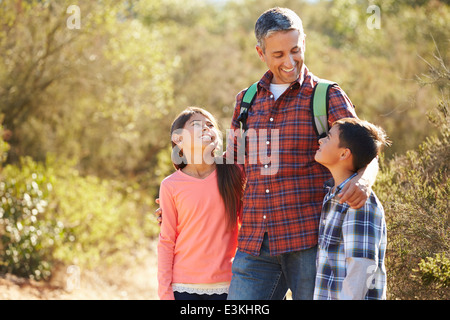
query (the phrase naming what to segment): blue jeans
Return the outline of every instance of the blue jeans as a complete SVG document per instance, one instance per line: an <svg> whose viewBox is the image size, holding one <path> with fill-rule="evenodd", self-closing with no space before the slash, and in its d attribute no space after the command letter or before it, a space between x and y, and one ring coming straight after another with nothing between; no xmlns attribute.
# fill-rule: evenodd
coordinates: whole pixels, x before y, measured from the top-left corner
<svg viewBox="0 0 450 320"><path fill-rule="evenodd" d="M292 290L292 298L295 300L312 300L314 291L316 270L315 264L316 258L317 246L305 250L286 253L276 256L270 256L269 251L269 243L267 233L265 233L259 256L255 256L242 252L238 250L235 256L232 267L232 273L233 273L228 295L228 300L280 300L284 298L288 289Z"/></svg>

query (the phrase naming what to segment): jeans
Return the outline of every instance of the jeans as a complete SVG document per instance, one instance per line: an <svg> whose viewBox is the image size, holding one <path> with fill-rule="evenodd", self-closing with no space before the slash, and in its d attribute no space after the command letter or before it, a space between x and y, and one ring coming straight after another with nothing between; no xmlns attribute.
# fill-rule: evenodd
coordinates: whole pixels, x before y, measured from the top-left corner
<svg viewBox="0 0 450 320"><path fill-rule="evenodd" d="M259 256L253 256L238 250L235 256L232 267L232 273L233 273L228 295L228 300L280 300L284 298L288 289L292 290L292 298L295 300L312 300L314 291L316 270L315 262L316 258L317 246L304 250L287 253L276 256L270 256L269 251L269 243L267 233L265 233Z"/></svg>

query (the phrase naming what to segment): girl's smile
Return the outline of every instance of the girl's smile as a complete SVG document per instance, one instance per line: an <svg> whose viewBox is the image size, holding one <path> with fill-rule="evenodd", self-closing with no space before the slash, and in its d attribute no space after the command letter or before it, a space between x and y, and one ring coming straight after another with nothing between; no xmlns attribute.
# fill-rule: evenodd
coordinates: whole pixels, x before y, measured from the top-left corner
<svg viewBox="0 0 450 320"><path fill-rule="evenodd" d="M199 113L195 113L186 123L183 128L176 133L173 138L175 143L179 146L187 160L188 164L201 164L204 160L214 156L214 152L218 145L219 137L220 134L214 123L208 118Z"/></svg>

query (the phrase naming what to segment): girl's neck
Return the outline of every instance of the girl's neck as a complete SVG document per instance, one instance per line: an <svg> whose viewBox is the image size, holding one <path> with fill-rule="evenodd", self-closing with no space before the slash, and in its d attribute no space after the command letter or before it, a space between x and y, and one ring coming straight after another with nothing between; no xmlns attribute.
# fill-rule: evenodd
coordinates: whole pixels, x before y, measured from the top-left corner
<svg viewBox="0 0 450 320"><path fill-rule="evenodd" d="M196 178L203 179L209 176L216 168L216 167L215 163L211 164L208 164L204 163L202 164L187 164L182 170L182 172L188 175Z"/></svg>

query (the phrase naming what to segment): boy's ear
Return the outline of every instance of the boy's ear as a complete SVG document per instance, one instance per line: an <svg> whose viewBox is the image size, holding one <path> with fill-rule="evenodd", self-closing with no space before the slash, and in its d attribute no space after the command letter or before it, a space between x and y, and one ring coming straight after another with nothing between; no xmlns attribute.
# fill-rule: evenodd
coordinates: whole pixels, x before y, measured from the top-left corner
<svg viewBox="0 0 450 320"><path fill-rule="evenodd" d="M344 160L349 159L352 155L351 150L349 148L345 148L341 153L340 160Z"/></svg>

